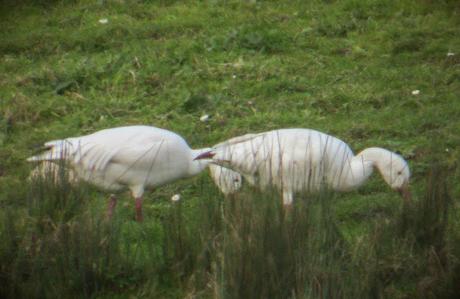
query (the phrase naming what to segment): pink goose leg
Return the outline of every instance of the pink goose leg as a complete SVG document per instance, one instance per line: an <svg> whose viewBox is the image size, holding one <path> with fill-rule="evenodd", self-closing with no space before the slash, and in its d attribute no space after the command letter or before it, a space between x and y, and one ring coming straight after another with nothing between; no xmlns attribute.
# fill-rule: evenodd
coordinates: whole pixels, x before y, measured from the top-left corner
<svg viewBox="0 0 460 299"><path fill-rule="evenodd" d="M143 222L142 205L142 197L136 197L135 199L136 217L136 221L141 222Z"/></svg>
<svg viewBox="0 0 460 299"><path fill-rule="evenodd" d="M114 210L117 204L117 199L115 195L113 194L110 195L108 206L107 209L107 218L110 219L112 218Z"/></svg>

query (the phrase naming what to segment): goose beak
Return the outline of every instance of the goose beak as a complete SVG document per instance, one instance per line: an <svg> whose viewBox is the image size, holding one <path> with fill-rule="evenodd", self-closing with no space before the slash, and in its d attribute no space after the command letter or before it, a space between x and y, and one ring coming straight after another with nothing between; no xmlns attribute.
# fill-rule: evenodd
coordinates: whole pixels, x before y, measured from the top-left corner
<svg viewBox="0 0 460 299"><path fill-rule="evenodd" d="M410 193L409 185L410 184L406 183L396 190L399 192L399 193L403 198L406 203L410 203L412 200L411 191Z"/></svg>
<svg viewBox="0 0 460 299"><path fill-rule="evenodd" d="M212 151L208 151L203 153L202 153L198 155L198 156L193 159L195 160L208 159L212 159L215 155L216 154Z"/></svg>

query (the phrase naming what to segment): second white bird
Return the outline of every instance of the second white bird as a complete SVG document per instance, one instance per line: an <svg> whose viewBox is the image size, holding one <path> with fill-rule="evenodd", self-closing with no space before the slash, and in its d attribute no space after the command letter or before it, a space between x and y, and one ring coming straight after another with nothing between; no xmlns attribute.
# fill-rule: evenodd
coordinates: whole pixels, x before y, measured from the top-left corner
<svg viewBox="0 0 460 299"><path fill-rule="evenodd" d="M347 191L358 187L364 183L372 173L374 168L378 169L386 183L393 189L399 191L405 199L409 200L410 196L408 185L410 174L408 164L400 155L382 148L375 147L366 149L355 156L349 146L338 138L310 129L281 129L258 134L250 134L234 138L217 145L211 150L200 155L197 159L212 159L213 163L230 169L242 174L248 183L260 187L263 191L269 187L275 187L282 193L283 203L289 206L293 201L294 193L309 193L328 188L339 191Z"/></svg>

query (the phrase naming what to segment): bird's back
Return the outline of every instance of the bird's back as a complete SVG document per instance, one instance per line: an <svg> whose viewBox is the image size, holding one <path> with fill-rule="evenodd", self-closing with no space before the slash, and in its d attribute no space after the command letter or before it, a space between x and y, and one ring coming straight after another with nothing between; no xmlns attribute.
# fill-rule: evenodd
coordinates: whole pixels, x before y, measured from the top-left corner
<svg viewBox="0 0 460 299"><path fill-rule="evenodd" d="M317 191L323 188L335 188L339 183L345 164L353 157L353 153L347 144L335 137L315 130L307 129L287 129L273 132L272 135L275 144L280 146L281 154L282 171L281 176L284 179L282 183L285 188L292 188L296 191ZM275 157L279 153L275 153ZM280 160L275 158L277 162ZM277 137L280 135L281 139Z"/></svg>
<svg viewBox="0 0 460 299"><path fill-rule="evenodd" d="M114 190L120 189L125 186L155 187L186 176L188 168L188 164L191 159L190 154L190 148L182 137L170 131L158 128L146 126L129 126L102 130L88 135L49 142L44 145L52 146L49 152L60 150L65 150L64 158L71 163L81 178L105 189ZM59 156L56 154L47 156ZM43 155L35 157L42 157L47 155Z"/></svg>
<svg viewBox="0 0 460 299"><path fill-rule="evenodd" d="M255 135L254 139L228 146L226 158L231 159L233 164L237 165L236 169L241 171L249 181L262 187L272 186L297 192L304 191L315 191L323 187L324 183L333 188L338 183L344 163L353 156L351 149L342 140L312 129L281 129Z"/></svg>

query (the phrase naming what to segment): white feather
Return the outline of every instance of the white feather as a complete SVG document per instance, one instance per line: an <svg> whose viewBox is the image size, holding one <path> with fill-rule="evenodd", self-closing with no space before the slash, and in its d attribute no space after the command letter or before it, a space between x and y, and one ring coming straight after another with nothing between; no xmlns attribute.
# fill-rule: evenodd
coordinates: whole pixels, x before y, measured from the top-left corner
<svg viewBox="0 0 460 299"><path fill-rule="evenodd" d="M284 204L290 204L295 194L316 192L324 188L329 188L340 191L346 191L360 186L371 174L374 166L380 171L384 179L392 188L397 189L407 184L410 174L408 166L404 159L395 153L379 148L369 148L355 156L349 146L338 138L310 129L281 129L258 134L250 134L234 138L216 145L212 151L214 155L213 162L219 166L226 167L243 175L246 181L264 190L270 187L274 187L282 193Z"/></svg>

